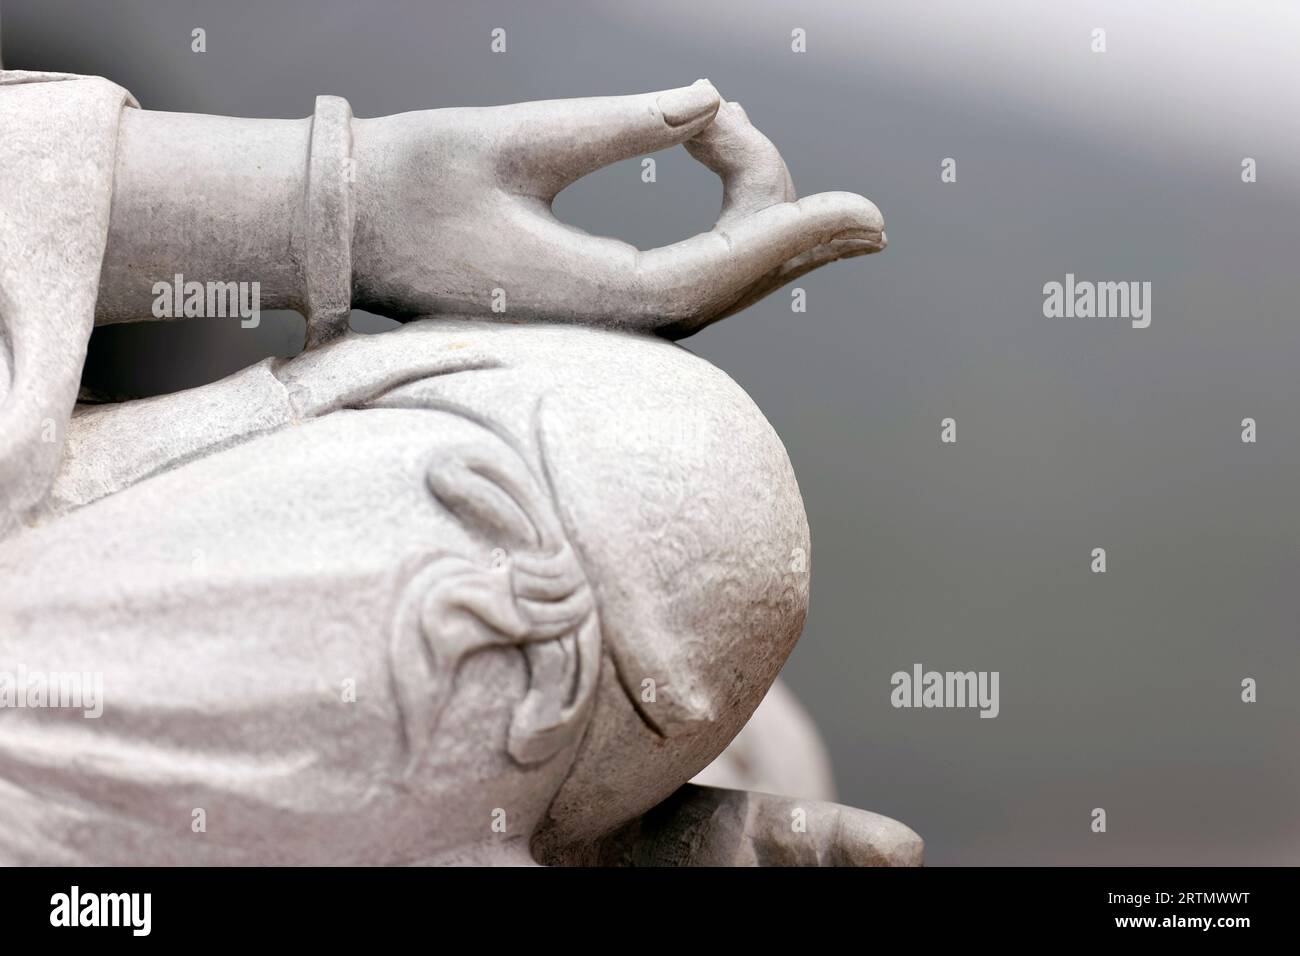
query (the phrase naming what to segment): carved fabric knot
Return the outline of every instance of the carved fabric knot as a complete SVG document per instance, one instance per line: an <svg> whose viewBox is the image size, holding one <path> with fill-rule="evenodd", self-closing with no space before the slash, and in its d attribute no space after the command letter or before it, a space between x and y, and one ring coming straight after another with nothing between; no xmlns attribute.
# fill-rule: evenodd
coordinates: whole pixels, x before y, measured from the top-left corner
<svg viewBox="0 0 1300 956"><path fill-rule="evenodd" d="M390 664L408 748L407 776L427 760L442 713L451 697L460 663L470 653L493 646L521 647L528 665L528 690L514 712L507 740L507 752L521 765L542 762L578 740L592 701L600 660L601 630L590 586L558 518L548 485L537 477L521 453L504 440L486 432L482 441L440 452L427 470L427 482L435 498L492 549L490 557L478 560L450 554L432 555L405 581L396 604L390 649Z"/></svg>

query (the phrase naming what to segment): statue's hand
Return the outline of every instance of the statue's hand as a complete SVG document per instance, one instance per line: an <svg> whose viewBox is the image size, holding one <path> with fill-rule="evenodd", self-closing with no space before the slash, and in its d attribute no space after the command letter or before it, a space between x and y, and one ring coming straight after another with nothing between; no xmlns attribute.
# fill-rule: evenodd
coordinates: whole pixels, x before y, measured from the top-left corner
<svg viewBox="0 0 1300 956"><path fill-rule="evenodd" d="M871 202L853 193L823 193L796 201L793 184L776 148L750 124L739 105L722 102L712 84L702 80L690 87L643 95L548 101L491 108L425 111L355 122L357 217L353 246L354 306L400 317L440 313L467 315L501 312L509 319L550 319L649 331L680 338L749 304L809 270L837 259L879 251L885 243L881 213ZM675 244L643 252L617 239L591 235L557 220L550 207L555 196L578 178L616 161L681 144L724 180L722 214L712 230Z"/></svg>

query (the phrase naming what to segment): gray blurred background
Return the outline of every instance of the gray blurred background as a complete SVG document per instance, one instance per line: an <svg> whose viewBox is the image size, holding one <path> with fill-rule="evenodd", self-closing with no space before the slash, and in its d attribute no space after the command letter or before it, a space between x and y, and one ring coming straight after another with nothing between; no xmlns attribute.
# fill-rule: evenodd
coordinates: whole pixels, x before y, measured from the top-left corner
<svg viewBox="0 0 1300 956"><path fill-rule="evenodd" d="M102 74L129 88L146 108L269 117L308 116L317 92L348 96L357 115L661 89L708 77L782 149L801 194L837 188L863 192L885 211L890 249L805 276L808 313L792 314L788 289L685 342L747 388L786 442L805 496L813 533L813 602L807 630L784 673L827 737L843 802L895 816L924 835L930 864L1275 864L1300 862L1300 635L1297 631L1300 445L1300 9L1286 2L866 2L442 3L407 0L3 0L5 66ZM96 388L143 395L198 385L302 344L302 319L274 312L254 331L222 319L111 327L95 332L85 380ZM657 183L641 183L639 160L609 167L565 191L556 212L574 224L649 248L711 226L721 186L679 149L659 155ZM917 662L938 670L1000 670L1001 716L982 721L973 710L893 710L889 676ZM1072 272L1082 279L1151 281L1152 326L1139 331L1116 319L1044 319L1042 285ZM1091 548L1107 548L1109 573L1090 573ZM940 419L956 418L958 443L940 443ZM1091 808L1107 809L1108 833L1090 833ZM1240 702L1241 678L1258 680L1259 702ZM1240 442L1242 418L1258 420L1258 444ZM507 53L488 51L493 27L507 29ZM1259 182L1241 182L1242 157L1257 159ZM957 183L940 183L942 158L957 159ZM207 30L207 53L190 52L192 28ZM392 323L356 314L355 327L378 332ZM793 28L807 30L807 54L790 52ZM1106 29L1107 53L1090 52L1095 27Z"/></svg>

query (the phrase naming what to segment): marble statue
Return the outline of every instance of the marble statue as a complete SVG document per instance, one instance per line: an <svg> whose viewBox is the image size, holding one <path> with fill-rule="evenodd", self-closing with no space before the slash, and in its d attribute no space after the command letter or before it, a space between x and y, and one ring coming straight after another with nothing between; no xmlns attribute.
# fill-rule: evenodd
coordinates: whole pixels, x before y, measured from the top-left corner
<svg viewBox="0 0 1300 956"><path fill-rule="evenodd" d="M808 527L795 478L780 439L744 392L721 371L673 343L820 265L884 248L883 218L866 198L838 191L798 199L778 150L707 82L658 93L354 118L345 99L322 95L309 119L271 120L150 112L105 78L0 70L0 641L0 862L47 864L919 864L922 841L901 823L834 804L814 730L781 699L730 764L726 755L690 784L747 724L801 632L808 600ZM114 404L78 402L81 367L93 325L215 312L251 287L259 307L299 310L306 318L306 350L185 392ZM550 202L565 186L605 164L680 144L722 178L725 200L710 232L648 252L559 223ZM794 748L811 771L770 785L806 792L760 793L776 755ZM402 328L375 336L348 332L352 307L404 320Z"/></svg>

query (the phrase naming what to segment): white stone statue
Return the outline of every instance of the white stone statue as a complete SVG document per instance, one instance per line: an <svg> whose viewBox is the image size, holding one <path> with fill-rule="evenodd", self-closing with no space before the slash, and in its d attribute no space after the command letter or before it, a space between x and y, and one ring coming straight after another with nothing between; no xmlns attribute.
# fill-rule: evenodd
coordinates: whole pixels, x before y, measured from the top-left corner
<svg viewBox="0 0 1300 956"><path fill-rule="evenodd" d="M708 81L661 93L353 118L345 100L321 96L311 119L282 121L150 112L102 78L0 71L0 558L0 863L227 864L603 863L607 864L920 863L920 838L896 821L822 801L823 780L787 797L686 784L728 746L763 698L802 629L808 597L808 527L784 446L745 393L721 371L670 342L738 310L818 265L884 248L881 213L861 196L833 192L798 200L780 154ZM186 392L117 404L77 404L81 366L92 325L219 311L244 284L256 288L261 307L299 309L307 318L307 350ZM712 231L650 252L560 224L549 207L558 191L595 168L680 143L724 180L723 210ZM393 333L361 337L346 330L353 306L410 321ZM765 742L817 741L801 723L790 733L753 731L748 766ZM726 757L709 772L728 784Z"/></svg>

